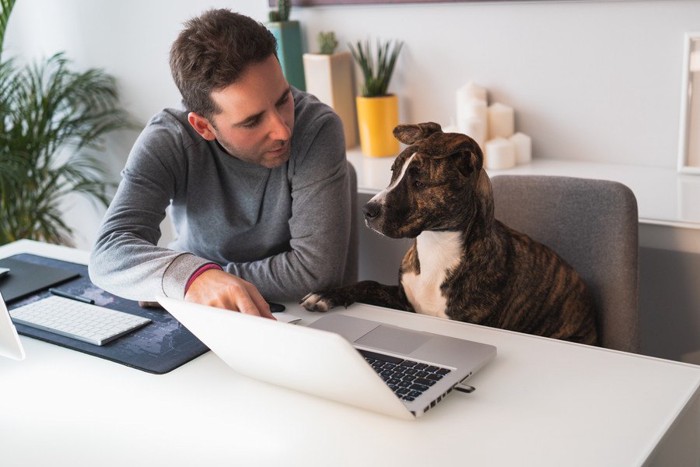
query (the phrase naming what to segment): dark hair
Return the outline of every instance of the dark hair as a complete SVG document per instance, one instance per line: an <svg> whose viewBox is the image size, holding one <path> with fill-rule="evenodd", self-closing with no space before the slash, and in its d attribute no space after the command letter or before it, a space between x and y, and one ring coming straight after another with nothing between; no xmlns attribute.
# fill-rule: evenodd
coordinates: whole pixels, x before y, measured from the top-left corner
<svg viewBox="0 0 700 467"><path fill-rule="evenodd" d="M185 108L208 118L220 111L210 97L212 91L224 88L239 79L242 74L250 64L258 63L276 53L276 40L270 31L262 24L246 16L224 9L212 9L199 16L189 20L171 47L170 56L170 65L172 76L181 94Z"/></svg>

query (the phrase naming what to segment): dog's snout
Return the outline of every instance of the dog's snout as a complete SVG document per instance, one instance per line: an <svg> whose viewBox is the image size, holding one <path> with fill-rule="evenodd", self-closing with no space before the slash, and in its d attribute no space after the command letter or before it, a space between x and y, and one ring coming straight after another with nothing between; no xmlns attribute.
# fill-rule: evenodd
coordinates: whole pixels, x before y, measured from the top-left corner
<svg viewBox="0 0 700 467"><path fill-rule="evenodd" d="M370 201L363 208L363 212L366 219L369 220L374 219L379 216L381 208L380 204L378 202L374 202Z"/></svg>

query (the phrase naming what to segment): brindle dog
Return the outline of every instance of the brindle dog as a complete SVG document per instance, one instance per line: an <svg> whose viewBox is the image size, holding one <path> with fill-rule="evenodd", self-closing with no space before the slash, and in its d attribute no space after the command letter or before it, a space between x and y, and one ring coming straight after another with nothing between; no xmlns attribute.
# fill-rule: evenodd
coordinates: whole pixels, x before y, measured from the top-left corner
<svg viewBox="0 0 700 467"><path fill-rule="evenodd" d="M464 134L444 133L438 124L430 122L416 125L400 125L394 129L395 138L408 146L394 161L390 186L371 199L364 208L366 224L375 231L392 238L416 238L400 265L398 286L383 285L373 281L363 281L353 285L309 294L301 301L304 308L314 311L326 311L336 306L347 306L357 301L532 334L590 344L598 344L595 313L591 295L579 275L551 249L510 228L494 218L494 203L490 180L483 168L483 153L474 140Z"/></svg>

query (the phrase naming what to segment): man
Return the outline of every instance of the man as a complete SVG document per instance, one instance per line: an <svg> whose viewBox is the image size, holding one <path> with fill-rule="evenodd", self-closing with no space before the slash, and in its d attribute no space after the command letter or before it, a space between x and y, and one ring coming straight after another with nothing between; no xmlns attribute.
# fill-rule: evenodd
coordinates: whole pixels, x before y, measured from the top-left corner
<svg viewBox="0 0 700 467"><path fill-rule="evenodd" d="M181 93L186 111L167 109L153 117L134 144L122 174L122 180L100 228L89 266L91 280L106 291L134 300L149 301L159 294L272 318L267 301L299 300L307 292L342 283L350 237L350 197L342 127L339 117L312 96L290 87L284 77L276 55L276 40L264 26L250 18L224 9L208 11L188 22L171 48L170 63L173 78ZM169 204L177 238L167 249L157 246L160 235L159 226Z"/></svg>

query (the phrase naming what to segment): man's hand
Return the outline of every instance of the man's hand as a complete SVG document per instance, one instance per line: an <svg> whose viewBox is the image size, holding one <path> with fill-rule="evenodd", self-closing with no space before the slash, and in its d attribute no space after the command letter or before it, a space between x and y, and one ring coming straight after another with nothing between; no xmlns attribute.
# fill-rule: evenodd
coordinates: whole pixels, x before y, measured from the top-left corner
<svg viewBox="0 0 700 467"><path fill-rule="evenodd" d="M246 314L261 316L266 318L275 319L268 304L254 285L236 276L218 269L210 269L200 274L190 285L185 295L185 300L215 307L228 309Z"/></svg>

